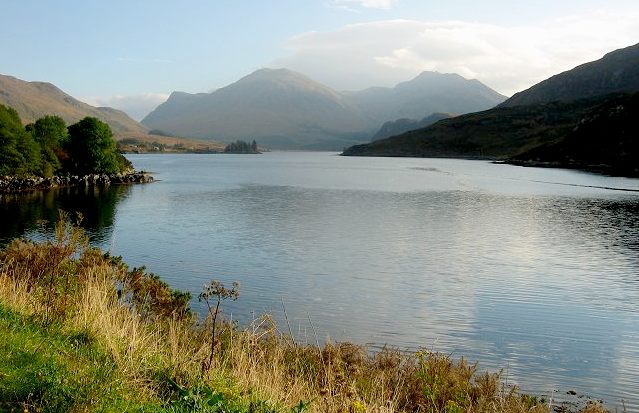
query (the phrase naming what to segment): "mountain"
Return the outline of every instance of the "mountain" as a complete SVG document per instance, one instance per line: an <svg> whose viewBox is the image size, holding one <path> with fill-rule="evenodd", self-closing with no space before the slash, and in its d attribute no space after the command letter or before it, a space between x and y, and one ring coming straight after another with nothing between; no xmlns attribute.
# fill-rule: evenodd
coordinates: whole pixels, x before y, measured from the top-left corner
<svg viewBox="0 0 639 413"><path fill-rule="evenodd" d="M580 85L563 89L568 97L581 96L581 98L560 99L547 88L550 84L560 89L556 76L530 88L493 109L442 120L430 126L367 144L354 146L344 151L343 155L362 156L459 157L464 158L499 159L519 164L575 167L589 169L599 164L598 170L633 175L639 166L637 146L637 128L631 122L639 116L636 108L635 81L639 58L636 46L611 52L599 61L584 65L560 75L562 85ZM592 77L586 76L585 68L598 75ZM513 104L513 102L539 102L528 104Z"/></svg>
<svg viewBox="0 0 639 413"><path fill-rule="evenodd" d="M378 87L366 89L362 91L346 93L347 101L364 113L368 118L382 123L402 118L415 119L421 119L425 114L441 112L462 114L489 109L504 101L506 97L494 91L477 80L468 80L457 74L446 74L435 72L423 72L412 80L400 83L393 88L382 88Z"/></svg>
<svg viewBox="0 0 639 413"><path fill-rule="evenodd" d="M449 157L505 160L509 157L545 143L553 142L573 129L580 117L601 103L600 98L573 102L554 102L547 104L498 108L442 120L430 126L367 144L353 146L344 151L342 155L353 156L392 156L415 157Z"/></svg>
<svg viewBox="0 0 639 413"><path fill-rule="evenodd" d="M72 97L50 83L42 82L30 82L4 75L0 75L0 104L14 108L18 113L23 122L30 123L45 115L60 115L67 124L74 123L87 116L96 117L110 125L115 134L146 134L146 129L140 124L121 111L106 107L93 107Z"/></svg>
<svg viewBox="0 0 639 413"><path fill-rule="evenodd" d="M639 93L611 98L579 118L575 128L567 133L565 137L554 142L539 146L510 158L510 163L527 166L550 166L587 169L618 175L639 176L639 124L636 120L639 116Z"/></svg>
<svg viewBox="0 0 639 413"><path fill-rule="evenodd" d="M169 133L200 138L214 138L225 141L240 139L255 139L262 145L273 148L341 149L346 146L367 141L384 122L404 117L419 119L425 113L444 112L463 113L492 107L506 99L477 81L466 80L460 76L426 72L411 81L402 83L393 88L373 88L358 92L337 92L298 73L285 69L261 69L230 85L210 93L190 94L176 91L141 122L148 127Z"/></svg>
<svg viewBox="0 0 639 413"><path fill-rule="evenodd" d="M170 133L201 138L214 138L227 141L239 139L255 139L262 145L273 148L325 147L334 149L363 140L371 131L367 120L338 93L298 73L283 69L261 69L228 86L207 94L189 94L181 92L173 92L167 101L159 106L142 121L143 125Z"/></svg>
<svg viewBox="0 0 639 413"><path fill-rule="evenodd" d="M453 117L453 115L445 113L434 113L419 120L417 120L404 118L393 121L385 122L375 135L372 137L371 141L375 141L387 138L392 136L399 135L408 131L423 128L439 121L440 120Z"/></svg>
<svg viewBox="0 0 639 413"><path fill-rule="evenodd" d="M573 69L559 74L539 83L524 91L519 92L500 105L504 107L509 107L534 104L555 101L567 101L593 97L615 93L626 93L639 92L639 43L632 46L610 52L599 60L580 65Z"/></svg>

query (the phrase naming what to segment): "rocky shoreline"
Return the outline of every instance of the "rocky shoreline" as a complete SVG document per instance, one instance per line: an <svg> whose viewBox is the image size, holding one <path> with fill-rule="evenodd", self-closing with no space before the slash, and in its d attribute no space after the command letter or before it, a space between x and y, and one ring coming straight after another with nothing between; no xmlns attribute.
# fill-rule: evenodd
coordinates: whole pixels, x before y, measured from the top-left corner
<svg viewBox="0 0 639 413"><path fill-rule="evenodd" d="M22 192L36 190L41 190L64 187L105 187L110 185L144 183L150 183L155 180L148 172L141 171L137 172L114 174L93 174L81 176L73 175L46 177L27 177L5 176L0 177L0 193Z"/></svg>

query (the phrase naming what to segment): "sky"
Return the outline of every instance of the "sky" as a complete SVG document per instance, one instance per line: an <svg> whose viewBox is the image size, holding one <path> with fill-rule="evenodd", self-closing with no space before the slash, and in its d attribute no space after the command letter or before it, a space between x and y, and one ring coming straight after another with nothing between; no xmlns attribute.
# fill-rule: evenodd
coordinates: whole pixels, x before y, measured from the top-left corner
<svg viewBox="0 0 639 413"><path fill-rule="evenodd" d="M285 67L302 73L337 90L358 90L373 86L391 86L414 77L425 70L459 74L467 78L475 78L501 93L509 96L555 74L601 57L609 51L639 43L639 0L538 0L534 2L510 0L273 0L269 1L215 0L77 0L1 0L3 16L0 32L0 73L26 80L51 82L73 96L90 104L120 108L139 120L167 98L171 91L210 92L264 67Z"/></svg>

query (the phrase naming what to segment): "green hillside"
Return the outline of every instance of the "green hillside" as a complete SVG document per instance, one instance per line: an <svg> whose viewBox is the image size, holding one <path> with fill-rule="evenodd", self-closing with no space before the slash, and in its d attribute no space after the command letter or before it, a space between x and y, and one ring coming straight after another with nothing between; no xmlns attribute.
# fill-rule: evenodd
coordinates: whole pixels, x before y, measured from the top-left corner
<svg viewBox="0 0 639 413"><path fill-rule="evenodd" d="M563 139L540 146L515 156L508 161L517 164L535 166L553 166L585 169L630 176L639 176L639 124L636 119L639 114L639 93L611 99L582 116L575 127Z"/></svg>
<svg viewBox="0 0 639 413"><path fill-rule="evenodd" d="M343 155L352 156L395 156L418 157L453 157L504 160L540 145L556 141L573 129L580 118L594 108L601 104L606 99L598 98L566 103L556 102L531 106L495 108L487 111L464 115L449 119L442 120L428 127L408 132L400 135L363 145L354 146L344 151Z"/></svg>

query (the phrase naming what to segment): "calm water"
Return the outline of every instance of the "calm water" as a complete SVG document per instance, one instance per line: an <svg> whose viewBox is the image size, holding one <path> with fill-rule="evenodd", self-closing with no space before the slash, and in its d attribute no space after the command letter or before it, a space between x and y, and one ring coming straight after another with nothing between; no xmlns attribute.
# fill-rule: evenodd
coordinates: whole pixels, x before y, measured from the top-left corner
<svg viewBox="0 0 639 413"><path fill-rule="evenodd" d="M605 400L611 406L620 406L622 398L631 412L639 408L639 180L613 178L565 170L524 168L473 161L433 159L347 158L325 153L270 153L262 155L130 155L135 167L156 172L157 183L98 191L73 190L2 198L0 241L25 232L35 235L48 229L37 224L38 219L55 217L57 208L82 211L94 242L125 258L133 266L145 265L175 287L198 293L207 280L241 281L241 299L225 308L236 319L249 320L253 313L269 312L282 321L282 300L298 339L314 342L309 316L322 338L380 345L387 343L411 350L424 347L479 361L481 369L504 369L504 378L530 392L571 400L565 393L570 390Z"/></svg>

